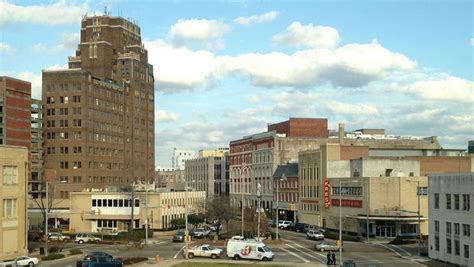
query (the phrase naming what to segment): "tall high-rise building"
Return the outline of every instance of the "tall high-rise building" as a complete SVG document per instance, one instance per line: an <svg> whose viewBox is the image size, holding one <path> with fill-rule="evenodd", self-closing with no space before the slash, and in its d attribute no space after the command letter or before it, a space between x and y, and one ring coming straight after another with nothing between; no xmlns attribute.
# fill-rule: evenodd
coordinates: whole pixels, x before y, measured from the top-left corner
<svg viewBox="0 0 474 267"><path fill-rule="evenodd" d="M145 181L152 182L154 178L154 87L153 66L148 63L148 54L141 40L140 26L122 17L102 16L84 17L81 23L81 37L75 56L69 58L69 68L65 70L43 70L43 94L45 169L46 179L55 181L55 191L63 198L67 198L70 191L79 191L85 188L103 188L107 186L126 186L135 181Z"/></svg>
<svg viewBox="0 0 474 267"><path fill-rule="evenodd" d="M191 159L197 158L198 154L193 150L181 150L174 148L173 152L172 161L172 168L176 170L184 170L185 168L185 161Z"/></svg>

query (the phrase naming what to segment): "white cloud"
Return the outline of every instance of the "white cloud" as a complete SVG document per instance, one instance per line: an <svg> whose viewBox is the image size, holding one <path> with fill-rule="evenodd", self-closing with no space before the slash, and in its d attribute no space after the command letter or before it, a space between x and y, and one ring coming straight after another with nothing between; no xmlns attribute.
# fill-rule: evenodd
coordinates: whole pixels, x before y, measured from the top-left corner
<svg viewBox="0 0 474 267"><path fill-rule="evenodd" d="M335 115L342 115L363 116L378 115L379 111L378 110L374 105L366 104L351 104L334 101L327 101L327 102L323 104L325 105L327 110L331 113Z"/></svg>
<svg viewBox="0 0 474 267"><path fill-rule="evenodd" d="M11 54L13 50L13 49L10 45L6 43L0 42L0 54Z"/></svg>
<svg viewBox="0 0 474 267"><path fill-rule="evenodd" d="M44 4L25 6L16 5L5 1L0 2L0 22L0 26L10 23L19 22L24 22L53 25L78 23L83 15L87 12L88 8L87 2L77 5L65 0L60 0L55 3L49 4Z"/></svg>
<svg viewBox="0 0 474 267"><path fill-rule="evenodd" d="M180 116L178 113L166 111L167 110L155 110L155 122L174 122L178 121Z"/></svg>
<svg viewBox="0 0 474 267"><path fill-rule="evenodd" d="M172 26L169 31L167 37L170 41L170 42L176 46L192 46L198 44L210 49L223 49L222 39L223 35L230 30L230 26L222 22L216 20L196 19L192 19L186 20L182 19Z"/></svg>
<svg viewBox="0 0 474 267"><path fill-rule="evenodd" d="M286 28L286 30L281 33L277 34L273 37L273 42L280 45L299 47L322 48L331 48L336 47L340 39L339 34L337 30L331 27L325 26L319 26L311 24L303 25L299 22L294 22Z"/></svg>
<svg viewBox="0 0 474 267"><path fill-rule="evenodd" d="M76 49L80 41L80 35L76 33L64 33L62 34L61 35L61 39L58 45L53 46L49 46L42 43L38 43L33 46L33 51L37 52L38 53L60 53L65 51L72 52Z"/></svg>
<svg viewBox="0 0 474 267"><path fill-rule="evenodd" d="M234 20L235 23L243 25L256 24L264 23L272 21L278 16L279 12L275 11L271 11L258 15L254 15L246 17L239 17Z"/></svg>
<svg viewBox="0 0 474 267"><path fill-rule="evenodd" d="M425 99L441 101L452 101L459 102L474 103L474 84L473 82L456 77L451 76L443 79L431 80L425 80L417 81L407 87L407 92L415 94Z"/></svg>

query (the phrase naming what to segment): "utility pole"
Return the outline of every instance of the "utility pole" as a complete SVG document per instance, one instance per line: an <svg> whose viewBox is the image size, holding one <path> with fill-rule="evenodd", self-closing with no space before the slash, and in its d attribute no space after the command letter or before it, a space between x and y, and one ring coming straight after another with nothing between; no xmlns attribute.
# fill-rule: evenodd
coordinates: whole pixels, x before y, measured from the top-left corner
<svg viewBox="0 0 474 267"><path fill-rule="evenodd" d="M260 209L261 201L261 185L262 184L258 183L257 188L257 195L258 203L257 208L258 224L257 228L258 231L257 236L259 242L260 240L260 217L261 207Z"/></svg>
<svg viewBox="0 0 474 267"><path fill-rule="evenodd" d="M45 256L48 256L48 224L49 200L49 182L46 181L46 198L45 215L45 252L44 250Z"/></svg>

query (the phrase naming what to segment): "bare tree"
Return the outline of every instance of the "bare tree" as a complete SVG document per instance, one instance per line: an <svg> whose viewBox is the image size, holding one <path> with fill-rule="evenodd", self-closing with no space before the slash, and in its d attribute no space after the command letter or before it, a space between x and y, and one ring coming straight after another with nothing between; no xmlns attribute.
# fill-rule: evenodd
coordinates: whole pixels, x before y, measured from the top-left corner
<svg viewBox="0 0 474 267"><path fill-rule="evenodd" d="M224 221L226 225L226 229L228 229L228 224L230 220L236 216L236 209L231 203L229 196L215 196L207 200L206 207L206 214L209 219L218 221L216 228L216 232L219 236L220 226Z"/></svg>
<svg viewBox="0 0 474 267"><path fill-rule="evenodd" d="M51 183L47 183L48 196L46 199L46 196L42 194L39 194L39 198L37 198L33 199L34 202L39 209L41 213L43 220L42 226L44 226L46 222L46 215L52 210L54 206L58 205L65 200L61 199L59 200L55 198L55 185Z"/></svg>

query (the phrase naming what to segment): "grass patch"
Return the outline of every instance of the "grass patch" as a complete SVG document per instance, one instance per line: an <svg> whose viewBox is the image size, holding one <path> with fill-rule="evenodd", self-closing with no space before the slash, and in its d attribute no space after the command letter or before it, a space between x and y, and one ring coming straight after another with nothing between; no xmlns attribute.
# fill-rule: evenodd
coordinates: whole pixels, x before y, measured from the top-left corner
<svg viewBox="0 0 474 267"><path fill-rule="evenodd" d="M50 254L47 256L42 258L43 261L53 260L62 258L66 257L62 254L58 254L52 253L54 254Z"/></svg>
<svg viewBox="0 0 474 267"><path fill-rule="evenodd" d="M145 257L135 257L133 258L128 258L124 260L123 259L123 264L126 265L130 265L132 264L141 262L146 261L149 259Z"/></svg>
<svg viewBox="0 0 474 267"><path fill-rule="evenodd" d="M213 263L207 262L203 263L195 262L183 262L171 266L174 267L248 267L253 264L246 263L244 264L234 263ZM287 267L287 265L267 264L263 265L266 267Z"/></svg>

